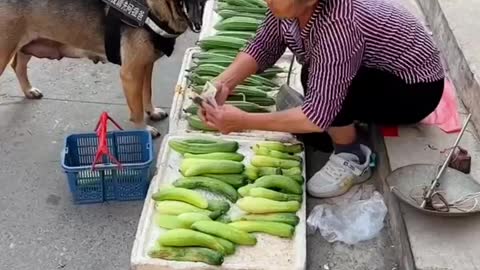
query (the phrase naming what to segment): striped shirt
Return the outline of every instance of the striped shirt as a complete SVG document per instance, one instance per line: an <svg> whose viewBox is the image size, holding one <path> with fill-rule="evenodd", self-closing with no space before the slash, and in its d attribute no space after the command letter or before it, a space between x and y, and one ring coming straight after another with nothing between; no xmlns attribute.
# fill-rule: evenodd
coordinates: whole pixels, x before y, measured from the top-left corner
<svg viewBox="0 0 480 270"><path fill-rule="evenodd" d="M340 111L348 89L360 66L379 69L397 75L407 83L430 82L445 78L438 49L420 21L402 7L394 3L395 0L320 0L305 28L301 29L296 19L276 19L269 10L265 19L254 37L243 51L256 59L260 71L275 64L288 47L296 56L300 64L308 64L308 89L302 109L306 116L320 128L327 129Z"/></svg>

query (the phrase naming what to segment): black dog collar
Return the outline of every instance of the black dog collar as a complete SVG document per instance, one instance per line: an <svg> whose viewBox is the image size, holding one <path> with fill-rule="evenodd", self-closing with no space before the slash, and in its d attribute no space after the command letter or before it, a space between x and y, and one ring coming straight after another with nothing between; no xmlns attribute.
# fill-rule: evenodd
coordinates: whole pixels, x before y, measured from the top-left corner
<svg viewBox="0 0 480 270"><path fill-rule="evenodd" d="M180 34L181 33L176 33L165 23L158 22L155 17L151 15L150 11L149 14L145 21L145 25L147 26L154 32L160 36L166 38L177 38Z"/></svg>

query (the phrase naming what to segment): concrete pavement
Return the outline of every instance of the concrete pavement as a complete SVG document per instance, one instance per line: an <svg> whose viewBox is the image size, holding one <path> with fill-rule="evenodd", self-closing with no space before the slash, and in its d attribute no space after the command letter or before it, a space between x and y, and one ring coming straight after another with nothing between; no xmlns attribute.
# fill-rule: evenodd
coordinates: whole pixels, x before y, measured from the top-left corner
<svg viewBox="0 0 480 270"><path fill-rule="evenodd" d="M14 74L9 68L0 79L0 269L18 270L33 269L44 270L65 269L98 270L111 270L128 269L131 249L143 202L110 203L78 206L72 204L65 176L61 169L60 156L65 136L72 133L93 130L101 112L106 111L121 124L127 125L128 111L120 84L117 66L111 65L97 65L85 60L74 60L50 61L33 59L29 71L32 83L44 93L45 99L37 101L30 101L23 98ZM158 61L155 67L154 96L156 105L169 110L176 81L185 49L193 45L197 35L187 34L180 38L173 56ZM168 121L153 124L164 134L168 131ZM156 151L160 144L160 139L155 141Z"/></svg>

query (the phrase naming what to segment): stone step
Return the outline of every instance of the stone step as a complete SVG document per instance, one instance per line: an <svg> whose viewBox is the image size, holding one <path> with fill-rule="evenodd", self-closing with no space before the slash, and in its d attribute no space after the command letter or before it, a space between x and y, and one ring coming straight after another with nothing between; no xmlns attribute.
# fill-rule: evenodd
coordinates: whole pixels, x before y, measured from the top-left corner
<svg viewBox="0 0 480 270"><path fill-rule="evenodd" d="M424 163L437 164L442 162L446 157L448 148L452 146L458 134L446 134L437 127L422 125L412 127L406 127L400 128L399 137L385 138L381 177L384 193L390 212L390 221L395 240L400 261L400 269L414 269L431 270L440 269L471 270L480 268L480 258L478 254L480 250L480 215L463 218L447 218L427 216L412 208L400 202L390 193L389 188L385 181L388 172L409 164ZM480 127L480 109L477 105L480 100L480 91L477 66L480 62L480 48L476 40L480 39L476 33L480 26L480 22L477 18L480 10L480 2L472 0L453 1L438 0L434 1L426 0L418 0L430 29L441 51L449 77L455 86L459 101L459 112L463 123L468 111L472 113L472 122L460 143L461 147L468 150L472 158L471 176L478 182L480 178L480 147L478 137L478 127Z"/></svg>
<svg viewBox="0 0 480 270"><path fill-rule="evenodd" d="M480 62L480 36L477 34L480 29L480 21L478 17L480 13L480 1L476 0L417 0L422 9L427 22L433 33L434 38L443 55L448 72L457 90L457 93L463 102L465 106L472 114L472 121L477 131L480 130L480 95L480 72L479 68Z"/></svg>
<svg viewBox="0 0 480 270"><path fill-rule="evenodd" d="M400 257L404 259L405 269L416 269L429 270L438 269L467 270L480 269L480 258L478 254L480 250L480 215L464 218L451 218L428 216L423 214L402 202L396 212L394 206L396 199L389 193L388 186L384 181L384 191L390 194L383 194L390 199L390 216L397 220L395 224L391 224L392 228L398 231L397 242L403 243L404 249L399 251ZM447 134L433 126L420 125L413 127L401 127L398 137L385 138L385 146L387 162L384 162L390 171L406 165L426 163L433 164L441 164L448 154L448 150L453 144L458 134ZM460 143L461 148L467 149L472 158L471 176L476 180L480 179L480 145L474 127L470 124ZM463 120L465 117L465 110L461 107L460 112ZM385 173L381 180L385 181ZM411 253L407 249L411 247ZM415 268L411 268L414 264Z"/></svg>
<svg viewBox="0 0 480 270"><path fill-rule="evenodd" d="M383 138L377 134L375 147L379 157L379 181L386 202L389 208L390 225L399 260L399 269L444 270L467 270L480 269L480 244L480 215L463 218L447 218L424 215L417 210L398 201L390 191L385 179L391 171L406 165L422 163L441 164L454 142L458 133L448 134L434 126L419 125L411 127L403 127L399 129L399 136ZM480 147L478 137L478 127L480 127L480 109L477 105L480 100L480 90L477 66L480 62L480 50L477 32L480 27L480 22L477 18L480 10L480 2L475 0L417 0L423 11L427 25L431 30L441 52L450 79L455 86L459 102L459 112L462 123L468 111L472 113L472 120L459 145L468 151L472 158L471 176L478 182L480 178ZM417 9L412 2L413 11Z"/></svg>
<svg viewBox="0 0 480 270"><path fill-rule="evenodd" d="M382 192L386 203L389 209L388 224L375 240L360 243L348 248L338 243L330 244L317 234L308 237L309 269L355 269L450 270L461 270L480 269L480 244L480 215L466 218L447 218L428 216L400 202L390 191L385 179L392 170L410 164L425 163L436 164L441 163L458 134L447 134L435 126L419 125L410 127L400 127L398 137L385 138L374 131L374 147L378 157L377 171L372 180ZM472 158L471 176L475 179L480 179L480 146L475 126L479 126L479 113L472 106L479 101L477 83L470 64L465 58L457 44L457 40L448 35L449 25L443 15L439 13L438 7L465 5L465 1L441 1L419 0L426 12L426 19L415 0L401 0L402 4L419 17L433 33L446 63L447 72L455 85L458 95L474 116L460 144L463 148L468 150ZM322 158L308 158L315 163L310 165L316 171L323 165L327 155ZM469 19L462 31L472 30L472 38L478 38L473 35L475 21ZM459 112L463 121L468 112L463 103L459 102ZM310 198L308 202L310 209L321 202ZM371 259L376 256L385 260ZM460 21L461 14L457 17ZM470 49L474 48L472 43Z"/></svg>

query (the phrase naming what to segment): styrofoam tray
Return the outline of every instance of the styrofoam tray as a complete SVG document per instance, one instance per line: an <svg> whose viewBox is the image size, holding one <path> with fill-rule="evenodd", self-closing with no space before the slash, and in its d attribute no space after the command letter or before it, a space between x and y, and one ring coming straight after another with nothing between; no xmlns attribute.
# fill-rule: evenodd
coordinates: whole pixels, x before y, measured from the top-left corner
<svg viewBox="0 0 480 270"><path fill-rule="evenodd" d="M176 91L173 104L170 113L169 132L203 133L218 134L218 132L207 132L195 130L190 128L186 119L187 114L182 111L193 103L189 98L192 92L187 86L186 74L185 70L189 69L193 63L193 54L202 51L197 47L188 49L184 57L183 64L181 68L176 88L182 91ZM275 139L283 138L287 136L292 137L294 136L292 134L281 132L262 131L256 130L251 130L249 131L232 133L232 135L243 136L255 136L253 137L261 136L266 138ZM303 89L300 82L300 75L301 67L297 62L292 69L291 82L291 86L303 95ZM283 56L277 63L278 66L288 69L292 58L288 56ZM280 85L287 81L285 77L276 82ZM275 105L270 108L273 112L275 109ZM273 96L275 93L271 93Z"/></svg>
<svg viewBox="0 0 480 270"><path fill-rule="evenodd" d="M199 40L201 40L207 37L215 35L217 31L214 28L215 24L221 20L221 17L213 10L215 9L218 2L215 0L208 0L206 4L204 9L204 13L202 25L202 29L199 35ZM287 48L284 54L288 56L292 56L294 54Z"/></svg>
<svg viewBox="0 0 480 270"><path fill-rule="evenodd" d="M204 10L203 18L202 19L202 28L199 34L199 40L200 40L211 35L211 31L216 29L213 29L214 23L219 20L217 15L214 11L214 9L216 5L216 0L208 0L205 5Z"/></svg>
<svg viewBox="0 0 480 270"><path fill-rule="evenodd" d="M179 115L177 112L182 110L183 99L187 96L185 95L187 83L186 74L185 70L190 63L192 58L193 53L199 51L199 47L191 47L186 49L179 74L178 76L177 83L175 87L175 91L169 115L169 133L176 129L173 123L179 122L177 118ZM214 0L209 0L212 1Z"/></svg>
<svg viewBox="0 0 480 270"><path fill-rule="evenodd" d="M175 135L169 134L163 140L157 163L158 167L157 174L151 182L141 215L131 255L131 269L136 270L155 270L178 269L188 269L192 270L203 269L244 270L302 270L306 268L306 200L305 183L301 209L296 213L300 220L295 229L295 236L291 239L285 239L265 234L256 233L257 242L256 246L242 246L238 245L235 254L226 257L222 266L212 266L202 263L180 262L149 258L148 252L158 238L165 230L157 227L153 222L155 211L155 202L150 198L161 186L170 184L181 176L178 170L181 162L181 155L170 148L167 143L173 139L182 139L194 136L184 135ZM244 164L249 164L253 151L249 148L262 139L257 140L232 136L221 136L222 139L239 141L240 147L238 152L245 155ZM214 138L218 136L205 135L201 137ZM305 178L305 162L303 162L303 173ZM305 161L305 156L303 152L301 156ZM232 209L237 208L233 204Z"/></svg>

